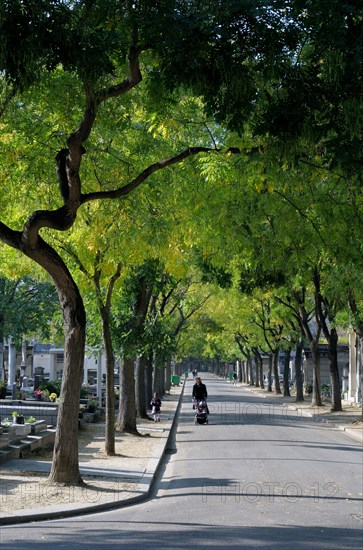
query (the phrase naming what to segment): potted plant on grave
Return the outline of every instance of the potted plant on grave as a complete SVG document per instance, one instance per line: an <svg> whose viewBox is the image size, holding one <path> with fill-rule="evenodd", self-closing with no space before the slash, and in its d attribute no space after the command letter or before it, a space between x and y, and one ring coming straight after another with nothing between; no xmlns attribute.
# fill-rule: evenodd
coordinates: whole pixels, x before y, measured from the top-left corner
<svg viewBox="0 0 363 550"><path fill-rule="evenodd" d="M4 433L7 433L9 428L12 426L12 422L8 418L4 418L1 422L1 426L4 430Z"/></svg>
<svg viewBox="0 0 363 550"><path fill-rule="evenodd" d="M44 399L44 396L43 391L38 388L34 390L34 395L35 399L39 400L40 401Z"/></svg>
<svg viewBox="0 0 363 550"><path fill-rule="evenodd" d="M24 416L20 413L16 411L13 411L12 414L13 420L13 424L23 424L25 423Z"/></svg>
<svg viewBox="0 0 363 550"><path fill-rule="evenodd" d="M91 413L95 413L99 405L97 400L93 399L91 399L88 403L87 408L87 412Z"/></svg>
<svg viewBox="0 0 363 550"><path fill-rule="evenodd" d="M50 398L50 394L49 390L45 389L42 390L43 394L43 400L46 401L50 401L49 396Z"/></svg>

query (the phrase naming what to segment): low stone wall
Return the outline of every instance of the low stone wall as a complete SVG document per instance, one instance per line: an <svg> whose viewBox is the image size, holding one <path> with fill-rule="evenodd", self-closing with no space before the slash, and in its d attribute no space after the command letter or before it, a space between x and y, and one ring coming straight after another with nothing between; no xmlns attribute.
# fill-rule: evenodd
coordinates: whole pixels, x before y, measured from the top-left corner
<svg viewBox="0 0 363 550"><path fill-rule="evenodd" d="M52 425L56 425L58 410L58 404L49 402L31 401L18 401L0 400L0 416L1 420L8 419L12 420L12 412L15 411L22 415L26 418L32 416L36 418L36 420L45 420L46 423Z"/></svg>

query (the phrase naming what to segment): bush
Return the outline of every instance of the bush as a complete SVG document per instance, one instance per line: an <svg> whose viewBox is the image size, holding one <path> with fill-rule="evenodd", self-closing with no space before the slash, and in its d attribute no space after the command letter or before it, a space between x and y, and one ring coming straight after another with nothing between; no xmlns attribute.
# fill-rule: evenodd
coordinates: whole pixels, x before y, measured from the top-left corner
<svg viewBox="0 0 363 550"><path fill-rule="evenodd" d="M39 389L44 392L48 392L48 395L52 393L56 393L58 397L60 395L61 385L61 381L59 380L50 380L46 381L42 381L39 386Z"/></svg>
<svg viewBox="0 0 363 550"><path fill-rule="evenodd" d="M80 393L80 398L83 399L88 398L89 394L89 390L88 387L82 385Z"/></svg>
<svg viewBox="0 0 363 550"><path fill-rule="evenodd" d="M7 385L4 380L0 380L0 399L5 399L6 395L7 387Z"/></svg>

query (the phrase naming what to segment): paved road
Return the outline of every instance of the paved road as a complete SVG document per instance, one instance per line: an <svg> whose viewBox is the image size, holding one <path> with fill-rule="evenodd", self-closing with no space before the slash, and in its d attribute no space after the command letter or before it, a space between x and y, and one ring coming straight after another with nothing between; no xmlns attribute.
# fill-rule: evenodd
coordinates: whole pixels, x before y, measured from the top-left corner
<svg viewBox="0 0 363 550"><path fill-rule="evenodd" d="M162 469L152 498L148 502L105 513L77 518L26 525L3 527L1 536L2 550L13 548L19 550L43 547L72 549L95 548L155 549L230 548L294 550L306 549L361 549L363 545L362 452L361 446L342 432L273 404L273 400L259 399L248 392L206 375L204 379L209 391L210 424L194 426L191 404L192 379L187 382L176 434Z"/></svg>

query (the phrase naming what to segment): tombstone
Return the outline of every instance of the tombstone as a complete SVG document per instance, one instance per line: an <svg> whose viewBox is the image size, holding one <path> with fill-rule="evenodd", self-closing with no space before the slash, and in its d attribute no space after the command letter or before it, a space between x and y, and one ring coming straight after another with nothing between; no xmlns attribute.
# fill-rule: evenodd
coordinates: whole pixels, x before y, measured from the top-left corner
<svg viewBox="0 0 363 550"><path fill-rule="evenodd" d="M16 347L14 343L10 342L9 341L8 352L8 376L9 384L11 385L15 382L16 376Z"/></svg>
<svg viewBox="0 0 363 550"><path fill-rule="evenodd" d="M39 386L43 378L43 376L38 374L35 374L34 379L34 390L39 388Z"/></svg>
<svg viewBox="0 0 363 550"><path fill-rule="evenodd" d="M35 375L39 375L43 376L44 374L44 368L42 367L35 367L34 372Z"/></svg>
<svg viewBox="0 0 363 550"><path fill-rule="evenodd" d="M25 375L27 365L26 364L26 342L23 338L22 345L22 356L20 368L20 377L24 377Z"/></svg>
<svg viewBox="0 0 363 550"><path fill-rule="evenodd" d="M346 367L344 367L342 373L342 390L343 394L348 391L349 381L349 369Z"/></svg>

